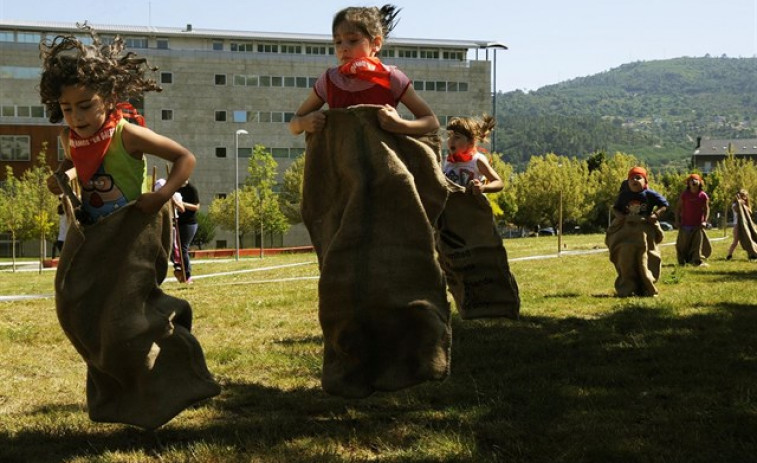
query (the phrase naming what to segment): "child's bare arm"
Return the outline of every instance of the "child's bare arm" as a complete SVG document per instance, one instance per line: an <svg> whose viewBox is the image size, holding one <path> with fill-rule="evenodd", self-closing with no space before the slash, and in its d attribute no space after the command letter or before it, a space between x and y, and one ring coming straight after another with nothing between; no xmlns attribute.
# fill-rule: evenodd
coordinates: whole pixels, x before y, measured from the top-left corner
<svg viewBox="0 0 757 463"><path fill-rule="evenodd" d="M478 169L487 180L487 184L480 184L479 188L481 193L492 193L501 191L504 187L504 183L499 176L486 159L479 159L477 162Z"/></svg>
<svg viewBox="0 0 757 463"><path fill-rule="evenodd" d="M319 109L323 106L324 101L320 99L313 89L308 96L298 109L295 115L289 123L290 132L294 135L298 135L304 132L313 133L321 130L325 124L325 115Z"/></svg>
<svg viewBox="0 0 757 463"><path fill-rule="evenodd" d="M158 134L149 129L132 124L124 125L123 140L125 149L135 157L141 157L143 153L148 153L169 161L173 164L169 175L164 186L155 192L146 193L139 197L135 206L146 213L156 213L188 179L194 169L196 160L193 154L187 149L172 139Z"/></svg>
<svg viewBox="0 0 757 463"><path fill-rule="evenodd" d="M422 135L439 129L439 121L428 104L417 94L412 86L408 87L400 101L414 116L416 120L408 120L400 117L395 108L387 105L379 111L379 121L382 128L390 132L411 135Z"/></svg>

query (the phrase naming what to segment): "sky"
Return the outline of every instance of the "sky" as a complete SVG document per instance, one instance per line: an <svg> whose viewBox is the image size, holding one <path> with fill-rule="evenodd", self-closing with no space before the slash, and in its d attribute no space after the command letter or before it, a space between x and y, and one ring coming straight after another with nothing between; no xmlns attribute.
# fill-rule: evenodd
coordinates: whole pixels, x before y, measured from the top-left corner
<svg viewBox="0 0 757 463"><path fill-rule="evenodd" d="M496 90L504 92L515 90L529 91L575 78L601 73L629 62L704 56L757 57L757 0L456 0L381 0L401 7L399 22L392 35L399 38L453 39L500 42L509 48L497 53ZM183 27L190 23L196 28L223 29L243 31L330 34L332 16L343 7L384 4L333 0L285 0L274 2L262 0L69 0L0 0L0 20L84 22L118 25L147 25L167 27Z"/></svg>

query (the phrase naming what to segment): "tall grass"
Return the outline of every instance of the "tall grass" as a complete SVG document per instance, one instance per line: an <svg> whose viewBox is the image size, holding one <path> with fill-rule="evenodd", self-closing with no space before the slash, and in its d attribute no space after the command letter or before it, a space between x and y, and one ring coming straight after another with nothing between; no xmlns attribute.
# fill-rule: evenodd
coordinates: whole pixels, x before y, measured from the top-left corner
<svg viewBox="0 0 757 463"><path fill-rule="evenodd" d="M85 408L85 366L59 328L52 299L0 303L0 461L19 462L506 462L748 462L757 456L757 263L749 263L740 251L732 262L723 260L728 242L716 240L710 268L676 267L673 246L663 247L664 266L659 298L613 298L614 270L605 253L537 260L519 260L530 255L556 252L556 238L530 238L505 241L523 300L521 320L462 320L454 313L452 374L445 382L420 385L397 393L380 393L359 401L327 396L320 388L322 338L317 319L317 279L295 279L318 276L314 255L295 255L195 265L195 275L255 268L263 270L198 280L190 287L166 281L165 291L191 301L195 314L194 332L205 350L209 367L223 386L222 395L184 413L155 432L88 421ZM52 293L53 273L0 273L0 294ZM567 250L602 248L602 235L566 237ZM270 267L301 262L305 265L265 270Z"/></svg>

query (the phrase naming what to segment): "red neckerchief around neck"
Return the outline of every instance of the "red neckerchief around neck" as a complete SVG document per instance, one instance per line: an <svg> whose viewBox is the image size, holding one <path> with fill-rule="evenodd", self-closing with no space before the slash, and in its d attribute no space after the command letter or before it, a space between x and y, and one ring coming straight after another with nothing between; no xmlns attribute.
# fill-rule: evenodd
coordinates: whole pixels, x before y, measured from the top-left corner
<svg viewBox="0 0 757 463"><path fill-rule="evenodd" d="M109 147L116 127L120 120L125 117L129 120L133 120L139 125L144 126L144 119L131 104L124 102L117 104L100 129L92 136L85 138L80 137L74 130L69 130L69 140L70 154L80 180L85 185L99 168Z"/></svg>
<svg viewBox="0 0 757 463"><path fill-rule="evenodd" d="M447 161L451 163L455 163L468 162L472 159L476 152L476 148L473 147L468 150L460 152L450 153L447 158Z"/></svg>
<svg viewBox="0 0 757 463"><path fill-rule="evenodd" d="M375 57L364 57L360 58L356 58L339 67L339 73L350 76L376 84L385 88L390 89L391 85L389 77L389 71L385 70L379 59Z"/></svg>

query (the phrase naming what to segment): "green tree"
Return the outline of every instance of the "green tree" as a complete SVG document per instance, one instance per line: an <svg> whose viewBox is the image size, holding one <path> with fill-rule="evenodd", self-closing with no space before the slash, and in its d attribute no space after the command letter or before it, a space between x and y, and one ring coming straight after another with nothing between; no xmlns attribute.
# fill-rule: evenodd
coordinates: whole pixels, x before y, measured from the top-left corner
<svg viewBox="0 0 757 463"><path fill-rule="evenodd" d="M46 181L52 172L46 161L47 149L47 143L44 142L41 150L37 157L37 165L33 168L25 171L22 180L22 187L26 203L30 206L26 209L25 226L25 236L33 237L39 239L40 259L39 271L42 272L43 262L47 253L46 246L47 240L54 240L58 216L56 211L59 200L48 190Z"/></svg>
<svg viewBox="0 0 757 463"><path fill-rule="evenodd" d="M281 211L287 219L292 225L302 222L301 211L302 187L304 175L305 156L304 155L295 160L284 173L281 191L279 195L279 204Z"/></svg>
<svg viewBox="0 0 757 463"><path fill-rule="evenodd" d="M198 223L197 231L193 239L192 243L198 246L199 249L203 249L203 246L211 242L215 237L216 223L211 219L209 215L198 211L196 215L196 219Z"/></svg>
<svg viewBox="0 0 757 463"><path fill-rule="evenodd" d="M487 196L495 216L495 220L500 223L509 221L512 222L517 212L517 197L513 181L515 176L513 166L503 161L500 156L494 153L490 160L492 167L501 178L504 184L504 188L500 191L496 193L488 193Z"/></svg>
<svg viewBox="0 0 757 463"><path fill-rule="evenodd" d="M712 181L713 186L712 193L712 213L717 213L714 211L722 211L722 221L727 221L730 206L734 199L736 192L743 188L747 190L752 198L757 191L757 167L753 161L745 158L736 158L730 147L727 152L728 156L723 161L719 162L709 177Z"/></svg>
<svg viewBox="0 0 757 463"><path fill-rule="evenodd" d="M25 217L25 211L27 207L24 195L24 189L20 180L16 178L11 167L6 165L6 179L0 188L0 230L10 233L11 237L12 261L12 269L15 273L16 267L16 244L23 232Z"/></svg>
<svg viewBox="0 0 757 463"><path fill-rule="evenodd" d="M269 150L262 145L255 145L248 166L248 176L245 182L245 190L250 190L254 192L254 203L253 212L259 227L261 249L265 233L274 234L284 233L289 229L289 222L280 209L278 197L273 190L276 183L277 164Z"/></svg>
<svg viewBox="0 0 757 463"><path fill-rule="evenodd" d="M516 191L518 208L516 216L517 223L530 227L536 227L547 224L557 229L559 225L559 216L561 209L563 222L583 223L586 219L586 215L593 205L587 199L592 197L594 190L593 181L589 173L587 163L578 159L559 156L551 153L544 156L536 156L532 157L525 171L517 176Z"/></svg>
<svg viewBox="0 0 757 463"><path fill-rule="evenodd" d="M225 230L231 231L235 231L235 199L238 192L239 195L239 233L240 247L244 247L243 239L246 234L253 233L258 229L258 222L254 213L256 205L256 200L254 191L246 188L231 193L224 198L217 198L212 201L209 207L208 212L209 217L212 221Z"/></svg>

